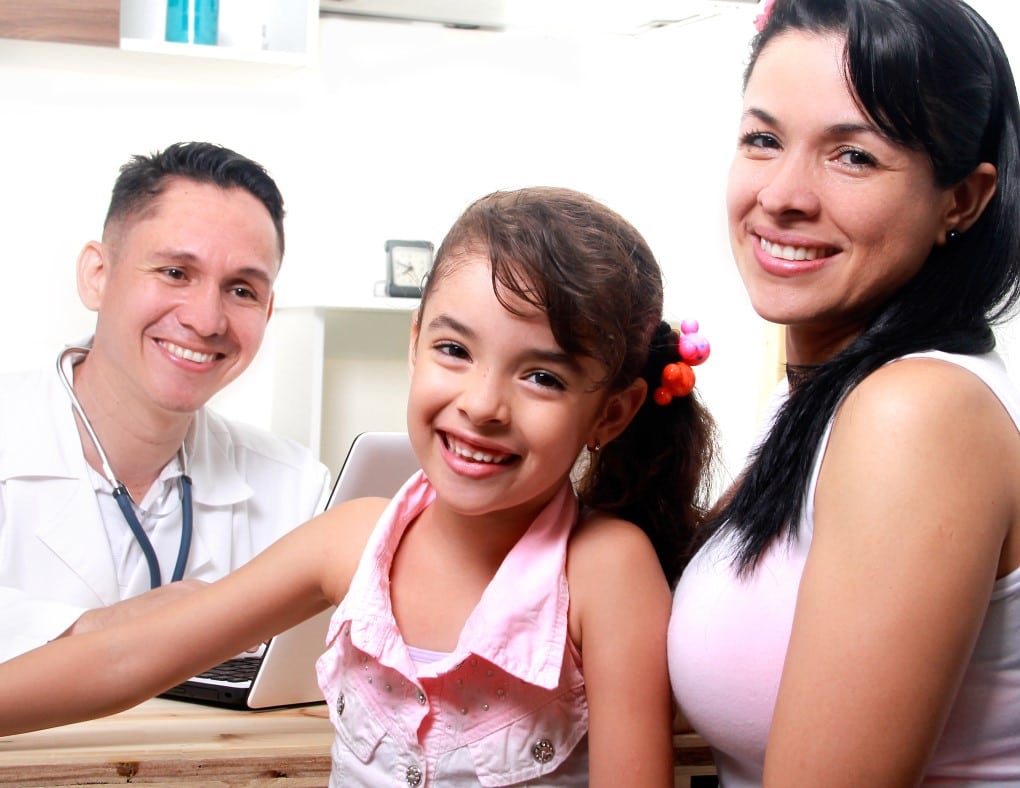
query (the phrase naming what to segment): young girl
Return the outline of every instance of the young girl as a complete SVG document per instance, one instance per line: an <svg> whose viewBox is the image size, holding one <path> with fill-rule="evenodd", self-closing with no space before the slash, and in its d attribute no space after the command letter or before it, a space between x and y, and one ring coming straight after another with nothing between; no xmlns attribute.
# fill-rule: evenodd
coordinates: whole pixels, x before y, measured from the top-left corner
<svg viewBox="0 0 1020 788"><path fill-rule="evenodd" d="M411 335L408 431L422 468L392 500L360 499L334 508L286 537L233 575L164 606L161 614L95 633L65 638L0 666L0 734L61 724L124 709L337 602L318 671L336 734L332 784L483 785L672 785L671 706L665 655L665 634L678 558L698 517L713 441L710 419L693 394L663 397L663 368L678 360L678 336L662 320L661 272L645 242L621 217L584 195L561 189L529 189L483 197L461 215L438 252ZM571 472L585 447L588 461L580 463L575 495Z"/></svg>

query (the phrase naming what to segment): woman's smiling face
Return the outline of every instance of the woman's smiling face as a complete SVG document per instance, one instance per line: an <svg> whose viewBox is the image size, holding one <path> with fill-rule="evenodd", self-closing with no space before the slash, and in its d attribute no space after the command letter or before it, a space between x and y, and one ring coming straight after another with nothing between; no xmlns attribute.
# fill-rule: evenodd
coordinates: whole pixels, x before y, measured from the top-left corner
<svg viewBox="0 0 1020 788"><path fill-rule="evenodd" d="M879 308L921 269L933 245L944 238L953 193L936 185L928 155L890 142L861 110L847 86L843 64L843 38L795 31L776 36L761 52L746 86L736 154L731 166L727 197L731 243L738 268L755 310L767 320L788 326L788 352L792 363L817 363L831 357L855 338Z"/></svg>

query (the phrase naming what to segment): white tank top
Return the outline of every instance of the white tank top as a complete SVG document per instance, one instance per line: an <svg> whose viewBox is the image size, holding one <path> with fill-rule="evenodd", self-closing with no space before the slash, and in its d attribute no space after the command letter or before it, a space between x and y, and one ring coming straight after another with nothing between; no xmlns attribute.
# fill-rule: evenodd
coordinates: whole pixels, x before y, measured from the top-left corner
<svg viewBox="0 0 1020 788"><path fill-rule="evenodd" d="M694 558L677 585L669 631L669 664L673 693L688 721L712 746L722 784L729 788L761 785L766 744L792 624L797 592L812 537L814 493L831 422L821 441L807 495L808 502L794 540L779 539L768 549L749 578L737 579L732 566L733 544L725 534L710 541ZM962 685L926 775L925 783L979 786L994 783L1020 785L1020 572L1019 568L995 583L988 611ZM933 352L915 355L952 362L976 374L995 393L1020 429L1020 396L997 355L965 356Z"/></svg>

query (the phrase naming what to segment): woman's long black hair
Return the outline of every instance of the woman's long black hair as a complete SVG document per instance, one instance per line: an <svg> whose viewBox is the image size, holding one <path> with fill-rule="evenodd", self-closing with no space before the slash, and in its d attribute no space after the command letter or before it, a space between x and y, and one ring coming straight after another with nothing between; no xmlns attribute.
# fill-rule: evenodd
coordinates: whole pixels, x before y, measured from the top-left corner
<svg viewBox="0 0 1020 788"><path fill-rule="evenodd" d="M825 429L848 391L875 369L905 354L933 350L975 355L989 351L996 345L991 325L1007 317L1017 301L1020 284L1020 196L1018 183L1020 116L1011 68L996 35L980 16L960 0L776 0L767 24L753 41L745 85L761 52L774 37L791 30L844 36L846 77L862 109L891 141L928 154L937 184L944 188L958 184L982 162L990 162L997 168L997 191L978 220L958 238L933 248L922 270L877 312L865 330L838 355L813 369L805 381L794 387L764 440L756 447L732 494L702 531L699 545L720 527L736 534L738 570L747 573L776 538L793 535L804 505L813 464Z"/></svg>

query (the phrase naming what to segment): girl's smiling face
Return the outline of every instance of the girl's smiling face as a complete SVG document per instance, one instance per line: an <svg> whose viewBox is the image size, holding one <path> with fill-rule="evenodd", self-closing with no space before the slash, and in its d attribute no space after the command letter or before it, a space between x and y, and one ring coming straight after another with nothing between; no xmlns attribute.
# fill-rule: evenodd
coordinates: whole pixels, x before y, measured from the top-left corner
<svg viewBox="0 0 1020 788"><path fill-rule="evenodd" d="M510 304L521 313L511 313L497 300L486 255L469 250L448 261L430 293L411 339L412 378L408 403L408 429L416 453L442 501L463 515L486 515L505 510L511 518L529 521L564 483L582 447L589 441L612 397L597 385L606 373L593 359L566 354L554 339L545 312L513 299Z"/></svg>
<svg viewBox="0 0 1020 788"><path fill-rule="evenodd" d="M731 242L737 265L755 310L765 319L788 326L788 353L793 363L816 363L832 356L857 336L879 307L921 269L933 245L944 241L953 193L936 185L928 155L890 142L860 110L846 83L843 64L843 38L793 31L776 36L762 51L746 85L737 152L731 166L727 197Z"/></svg>

